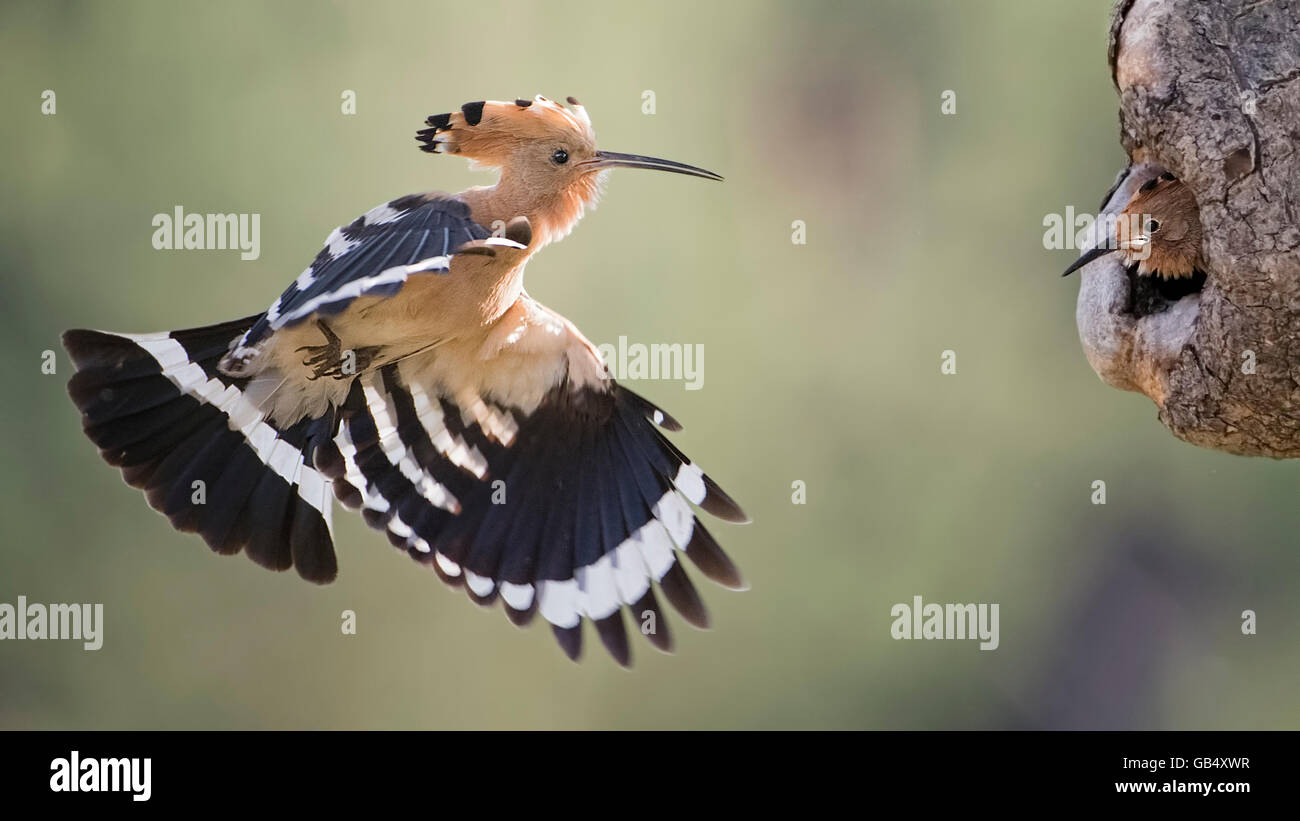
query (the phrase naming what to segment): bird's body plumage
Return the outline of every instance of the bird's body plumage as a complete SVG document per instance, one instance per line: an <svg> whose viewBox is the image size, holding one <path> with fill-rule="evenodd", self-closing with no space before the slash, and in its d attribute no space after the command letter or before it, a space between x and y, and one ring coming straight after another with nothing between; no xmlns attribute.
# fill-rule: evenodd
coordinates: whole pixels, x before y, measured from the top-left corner
<svg viewBox="0 0 1300 821"><path fill-rule="evenodd" d="M247 552L256 562L319 582L332 580L337 570L331 535L331 495L357 509L399 547L484 604L499 598L516 622L541 612L571 657L581 648L581 619L593 620L604 644L622 664L629 660L621 609L655 623L652 643L671 646L652 585L695 625L708 618L678 559L684 553L709 577L732 588L744 586L735 568L696 518L688 502L733 522L746 520L736 504L661 434L678 427L670 416L612 380L596 349L569 321L532 299L523 288L524 267L533 253L567 233L600 193L605 166L637 164L705 176L710 173L663 161L597 152L585 111L569 111L541 97L529 102L467 104L459 114L431 116L422 143L503 169L500 183L455 195L423 194L394 199L331 233L317 258L262 315L206 328L146 336L70 330L64 340L79 370L69 386L88 433L111 463L180 529L200 533L218 553Z"/></svg>

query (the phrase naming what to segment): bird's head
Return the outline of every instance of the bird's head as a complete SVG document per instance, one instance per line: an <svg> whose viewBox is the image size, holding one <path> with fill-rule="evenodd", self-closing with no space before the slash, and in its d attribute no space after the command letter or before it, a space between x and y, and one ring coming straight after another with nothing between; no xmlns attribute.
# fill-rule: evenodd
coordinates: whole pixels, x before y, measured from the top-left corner
<svg viewBox="0 0 1300 821"><path fill-rule="evenodd" d="M1117 225L1117 245L1129 264L1137 263L1139 274L1157 273L1166 278L1189 277L1198 266L1202 239L1198 207L1190 188L1169 174L1164 174L1143 185L1125 208Z"/></svg>
<svg viewBox="0 0 1300 821"><path fill-rule="evenodd" d="M1134 195L1116 220L1112 240L1085 253L1066 270L1065 275L1110 252L1120 252L1126 266L1136 264L1140 275L1156 274L1167 279L1191 276L1201 265L1201 228L1197 204L1191 190L1171 174L1165 173L1144 183Z"/></svg>
<svg viewBox="0 0 1300 821"><path fill-rule="evenodd" d="M531 100L521 98L512 102L491 101L467 103L459 111L427 117L428 128L419 131L416 138L425 152L464 156L475 166L500 169L504 186L522 208L539 212L528 215L551 225L551 239L563 236L600 195L605 171L617 167L646 168L719 180L723 177L701 168L647 156L598 150L591 121L583 106L573 97L567 98L568 108L539 95Z"/></svg>

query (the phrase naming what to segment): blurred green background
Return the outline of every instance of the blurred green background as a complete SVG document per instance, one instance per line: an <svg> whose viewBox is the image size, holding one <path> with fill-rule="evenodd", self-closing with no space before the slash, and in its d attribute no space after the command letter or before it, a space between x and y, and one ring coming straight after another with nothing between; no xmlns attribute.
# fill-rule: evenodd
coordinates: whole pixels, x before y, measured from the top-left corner
<svg viewBox="0 0 1300 821"><path fill-rule="evenodd" d="M3 77L0 360L6 373L0 494L0 601L103 602L104 649L85 653L77 642L0 641L0 728L1264 728L1300 726L1299 466L1202 451L1169 436L1148 399L1105 388L1086 365L1073 324L1077 282L1056 277L1073 253L1042 249L1044 214L1093 209L1123 163L1105 51L1108 2L427 3L11 3L0 12ZM71 369L57 336L70 326L144 332L211 323L261 310L309 263L332 228L397 195L489 182L456 159L420 154L412 137L425 116L477 100L536 95L582 98L605 148L674 158L723 172L726 183L616 171L600 209L529 265L529 292L574 320L592 340L704 343L705 389L688 392L676 381L632 385L685 422L675 441L748 508L751 526L709 525L753 585L747 594L727 593L694 574L715 618L709 634L673 620L679 652L665 657L638 640L633 672L618 670L588 631L585 661L569 663L540 622L523 631L449 590L350 514L336 515L341 578L324 589L210 553L197 537L177 534L95 454L64 391ZM1001 647L981 653L973 642L892 641L890 607L917 595L929 602L999 602ZM260 212L261 259L242 263L234 251L154 251L150 219L181 204L189 212ZM340 635L342 610L357 611L358 636ZM43 350L58 350L58 375L40 374ZM1242 610L1258 612L1258 636L1241 635ZM57 115L40 114L42 90L57 91ZM942 350L956 351L958 374L940 375ZM1107 481L1107 505L1089 503L1095 479ZM957 115L941 115L941 93L957 92ZM807 245L791 244L792 221L807 222ZM357 92L357 115L340 114L345 89ZM807 505L791 504L793 481L807 483ZM656 92L656 114L641 113L643 90Z"/></svg>

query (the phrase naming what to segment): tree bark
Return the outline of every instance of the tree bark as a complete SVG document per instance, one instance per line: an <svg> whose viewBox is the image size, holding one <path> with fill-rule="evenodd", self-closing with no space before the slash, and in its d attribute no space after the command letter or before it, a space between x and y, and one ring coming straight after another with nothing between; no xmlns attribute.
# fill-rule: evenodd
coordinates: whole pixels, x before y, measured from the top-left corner
<svg viewBox="0 0 1300 821"><path fill-rule="evenodd" d="M1120 100L1121 141L1132 162L1108 197L1104 212L1119 212L1138 184L1167 169L1190 187L1197 199L1204 232L1203 252L1207 267L1205 288L1144 317L1133 314L1133 283L1115 254L1084 268L1076 316L1085 353L1099 376L1113 387L1145 393L1158 405L1160 421L1175 435L1196 445L1235 453L1286 458L1300 457L1300 150L1300 0L1121 0L1114 9L1109 50L1112 73Z"/></svg>

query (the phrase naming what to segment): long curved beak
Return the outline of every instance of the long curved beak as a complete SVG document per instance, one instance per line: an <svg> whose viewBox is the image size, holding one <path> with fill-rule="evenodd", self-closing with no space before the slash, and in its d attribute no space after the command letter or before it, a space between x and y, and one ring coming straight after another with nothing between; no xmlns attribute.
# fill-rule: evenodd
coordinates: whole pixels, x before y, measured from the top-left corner
<svg viewBox="0 0 1300 821"><path fill-rule="evenodd" d="M652 169L695 176L722 182L723 177L713 172L693 166L662 159L640 155L603 151L598 151L594 159L582 164L587 168L594 171L609 168L619 167Z"/></svg>
<svg viewBox="0 0 1300 821"><path fill-rule="evenodd" d="M1062 273L1062 277L1066 276L1081 268L1100 257L1118 249L1110 248L1103 244L1100 246L1092 249L1086 252L1076 260Z"/></svg>

